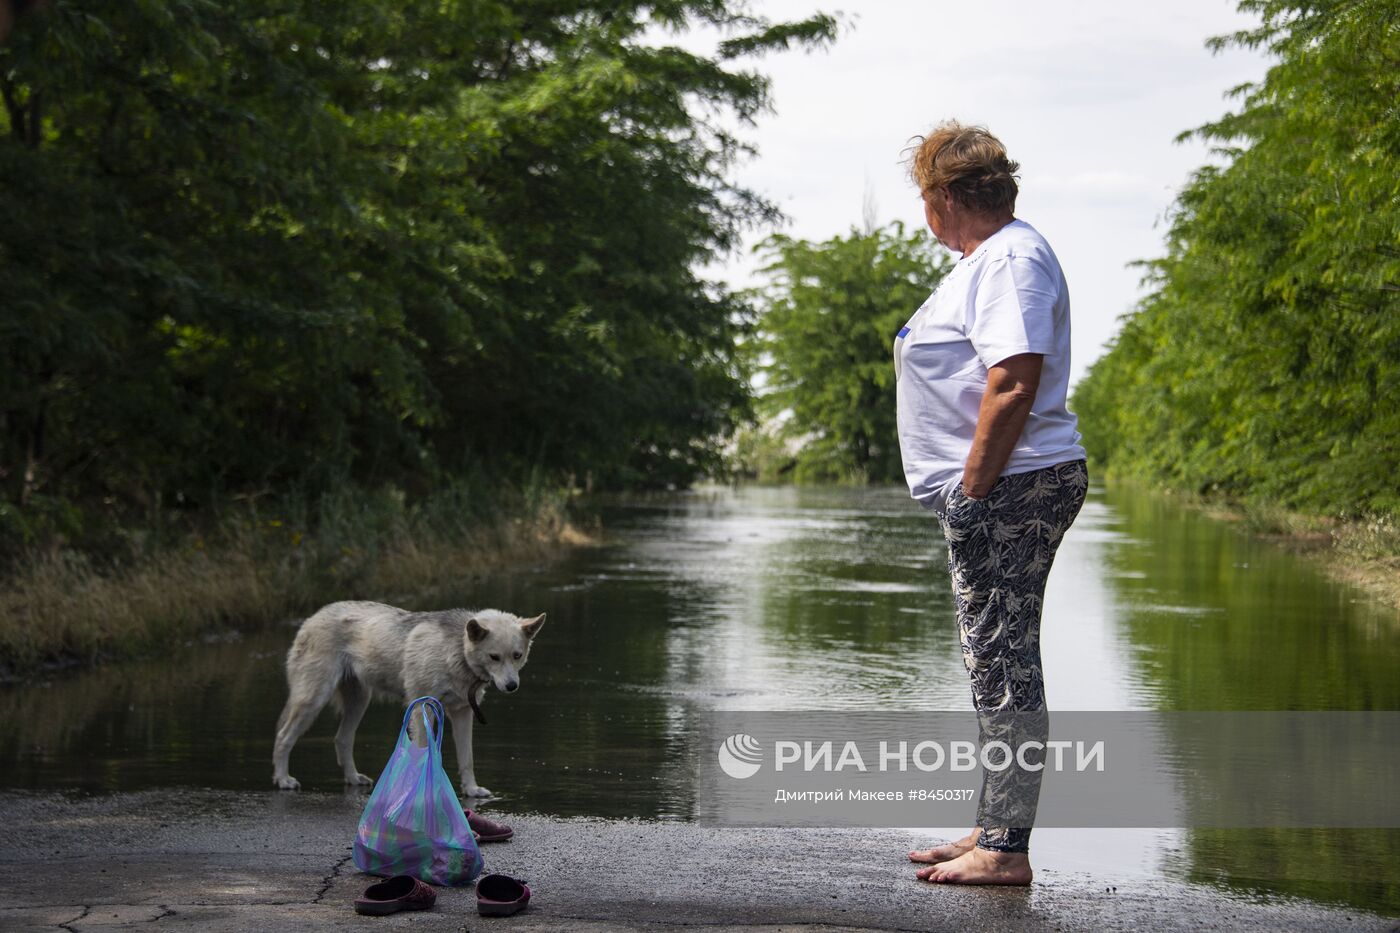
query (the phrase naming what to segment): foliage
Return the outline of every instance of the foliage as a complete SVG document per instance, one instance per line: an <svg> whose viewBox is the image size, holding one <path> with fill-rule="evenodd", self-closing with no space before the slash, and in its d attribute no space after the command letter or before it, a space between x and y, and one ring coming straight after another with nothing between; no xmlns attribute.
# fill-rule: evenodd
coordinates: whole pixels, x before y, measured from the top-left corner
<svg viewBox="0 0 1400 933"><path fill-rule="evenodd" d="M1400 4L1392 0L1247 0L1240 9L1260 15L1259 27L1212 41L1218 47L1234 44L1271 49L1278 59L1260 84L1240 89L1241 110L1193 132L1217 144L1226 164L1199 169L1179 198L1164 258L1146 264L1152 289L1074 396L1091 456L1117 471L1145 476L1184 488L1346 516L1400 511L1400 117Z"/></svg>
<svg viewBox="0 0 1400 933"><path fill-rule="evenodd" d="M276 511L251 503L224 510L211 528L175 541L155 541L148 535L135 535L117 567L101 556L68 550L55 554L34 554L15 564L0 592L0 680L31 673L48 664L88 663L167 650L214 628L250 629L299 617L326 603L342 599L392 599L455 587L474 576L538 559L586 538L571 521L566 497L557 490L530 485L510 489L489 477L456 477L410 504L392 490L341 490L308 503L290 496Z"/></svg>
<svg viewBox="0 0 1400 933"><path fill-rule="evenodd" d="M0 546L34 545L165 510L217 511L232 499L394 485L419 495L468 469L502 476L593 477L598 484L684 484L709 465L749 399L733 350L746 310L734 294L701 280L694 271L776 210L727 178L745 147L731 132L768 106L768 81L738 58L832 39L830 17L775 24L748 14L740 0L459 2L455 0L224 2L213 0L57 1L0 51L0 80L9 132L0 141L0 280ZM698 25L727 37L709 57L664 43L668 36Z"/></svg>
<svg viewBox="0 0 1400 933"><path fill-rule="evenodd" d="M761 340L755 347L764 355L767 390L762 402L770 418L783 417L782 434L801 441L796 464L796 479L898 481L903 476L895 422L895 380L891 352L896 333L927 296L952 263L925 231L911 235L898 223L852 233L815 244L775 235L761 247L772 261L764 270L768 281L762 295Z"/></svg>

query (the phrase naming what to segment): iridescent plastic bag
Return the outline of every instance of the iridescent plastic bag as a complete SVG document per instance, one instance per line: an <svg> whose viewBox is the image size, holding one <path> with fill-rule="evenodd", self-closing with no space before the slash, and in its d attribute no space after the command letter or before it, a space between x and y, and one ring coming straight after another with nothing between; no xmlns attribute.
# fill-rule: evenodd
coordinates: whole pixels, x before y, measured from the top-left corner
<svg viewBox="0 0 1400 933"><path fill-rule="evenodd" d="M408 705L394 751L375 786L362 814L353 850L353 862L362 872L384 876L408 874L434 885L461 885L469 883L482 871L483 859L453 786L442 765L443 709L436 697L420 697ZM427 745L419 746L411 737L409 725L416 710L421 717Z"/></svg>

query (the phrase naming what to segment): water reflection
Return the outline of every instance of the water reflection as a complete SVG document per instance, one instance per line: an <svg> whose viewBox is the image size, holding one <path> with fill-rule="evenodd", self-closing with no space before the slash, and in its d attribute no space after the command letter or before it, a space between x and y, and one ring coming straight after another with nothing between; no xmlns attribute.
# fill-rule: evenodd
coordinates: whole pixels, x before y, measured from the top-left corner
<svg viewBox="0 0 1400 933"><path fill-rule="evenodd" d="M694 774L688 765L696 711L710 709L967 709L970 697L957 642L943 546L935 523L896 489L727 489L613 503L603 516L612 542L558 563L399 603L427 608L453 604L550 613L517 695L487 699L488 725L477 730L478 776L504 796L503 807L570 815L689 819L694 808ZM1060 552L1046 597L1043 645L1049 702L1058 709L1400 709L1400 649L1395 617L1324 578L1305 562L1157 497L1127 488L1095 489ZM173 785L269 789L272 728L286 693L280 663L294 633L288 626L236 639L193 644L160 661L123 665L0 692L0 786L105 792ZM1037 833L1036 865L1050 870L1156 873L1400 909L1393 881L1366 881L1366 866L1400 864L1400 831L1088 831L1048 830ZM308 789L341 792L328 712L294 750L291 770ZM371 707L356 743L360 770L376 774L389 752L401 715L391 703Z"/></svg>
<svg viewBox="0 0 1400 933"><path fill-rule="evenodd" d="M1400 643L1397 614L1370 601L1357 591L1328 581L1317 567L1222 523L1184 509L1167 499L1118 485L1102 493L1117 543L1105 550L1106 580L1142 694L1154 708L1192 710L1400 710ZM1337 901L1389 912L1400 911L1400 830L1253 829L1245 830L1197 830L1168 834L1161 840L1163 870L1186 880Z"/></svg>

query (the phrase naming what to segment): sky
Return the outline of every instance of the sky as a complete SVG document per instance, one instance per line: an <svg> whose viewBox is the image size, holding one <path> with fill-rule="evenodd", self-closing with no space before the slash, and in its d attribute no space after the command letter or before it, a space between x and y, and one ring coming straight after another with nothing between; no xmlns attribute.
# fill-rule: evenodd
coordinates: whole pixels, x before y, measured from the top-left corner
<svg viewBox="0 0 1400 933"><path fill-rule="evenodd" d="M1204 46L1206 38L1254 25L1254 20L1236 12L1234 0L1174 0L1169 4L1133 0L1001 0L996 6L940 0L845 0L845 7L819 0L754 0L753 12L775 20L802 18L815 10L842 11L847 25L828 51L768 54L752 64L770 76L775 110L743 134L760 152L736 171L739 182L776 202L790 219L783 233L808 240L825 240L861 225L866 197L873 199L877 223L902 220L911 230L923 226L922 205L900 159L908 140L947 118L988 126L1021 165L1017 215L1045 234L1065 269L1072 295L1073 381L1097 358L1141 293L1141 271L1128 263L1162 255L1166 212L1192 171L1211 158L1200 142L1174 143L1175 136L1232 110L1227 90L1262 78L1269 64L1263 53L1235 50L1213 55ZM714 272L737 287L753 284L754 259L747 249Z"/></svg>

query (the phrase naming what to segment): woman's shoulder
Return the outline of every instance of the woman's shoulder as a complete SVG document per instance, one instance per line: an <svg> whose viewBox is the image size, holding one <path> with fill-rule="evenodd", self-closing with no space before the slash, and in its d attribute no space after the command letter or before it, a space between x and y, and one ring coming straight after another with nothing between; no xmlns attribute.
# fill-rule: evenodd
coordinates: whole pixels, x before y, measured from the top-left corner
<svg viewBox="0 0 1400 933"><path fill-rule="evenodd" d="M1035 227L1023 220L1014 219L999 230L986 242L989 253L999 256L1036 255L1050 250L1050 243Z"/></svg>
<svg viewBox="0 0 1400 933"><path fill-rule="evenodd" d="M1060 270L1058 260L1048 241L1041 233L1028 223L1018 219L1009 223L986 241L979 265L986 266L1013 260L1029 261L1043 267L1047 272Z"/></svg>

